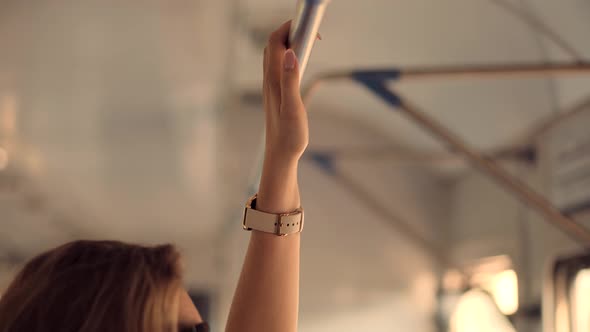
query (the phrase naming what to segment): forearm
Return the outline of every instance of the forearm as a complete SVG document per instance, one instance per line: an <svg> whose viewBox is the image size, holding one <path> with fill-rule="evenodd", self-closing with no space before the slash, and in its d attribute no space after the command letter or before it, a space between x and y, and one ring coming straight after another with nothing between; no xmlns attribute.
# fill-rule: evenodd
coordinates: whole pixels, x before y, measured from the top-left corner
<svg viewBox="0 0 590 332"><path fill-rule="evenodd" d="M307 114L300 95L299 68L295 53L285 47L291 23L287 22L271 35L264 56L264 80L263 89L266 124L266 154L256 206L256 210L274 214L289 213L300 207L300 200L297 180L298 162L308 144L308 123ZM226 332L296 332L298 314L300 237L299 233L284 237L253 231L227 324Z"/></svg>
<svg viewBox="0 0 590 332"><path fill-rule="evenodd" d="M240 278L232 305L226 332L295 332L297 328L299 285L299 269L300 235L296 234L284 237L253 231ZM256 207L259 210L271 213L279 213L290 212L301 206L297 178L298 161L288 162L280 162L268 157L265 162Z"/></svg>

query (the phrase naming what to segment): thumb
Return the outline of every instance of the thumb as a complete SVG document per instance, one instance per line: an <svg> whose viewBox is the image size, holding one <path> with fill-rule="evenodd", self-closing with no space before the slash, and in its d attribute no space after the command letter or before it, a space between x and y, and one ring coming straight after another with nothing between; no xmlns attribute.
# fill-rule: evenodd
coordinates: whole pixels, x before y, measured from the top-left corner
<svg viewBox="0 0 590 332"><path fill-rule="evenodd" d="M295 111L302 103L300 92L299 66L297 58L293 50L290 49L285 52L283 62L283 71L281 79L281 103L282 107L290 108Z"/></svg>

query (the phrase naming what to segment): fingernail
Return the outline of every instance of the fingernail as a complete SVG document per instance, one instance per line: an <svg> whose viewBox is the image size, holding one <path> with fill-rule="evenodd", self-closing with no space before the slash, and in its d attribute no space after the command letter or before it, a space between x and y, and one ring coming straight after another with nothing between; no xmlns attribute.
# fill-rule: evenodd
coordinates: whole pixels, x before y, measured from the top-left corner
<svg viewBox="0 0 590 332"><path fill-rule="evenodd" d="M319 32L317 35L317 40L323 40L321 35Z"/></svg>
<svg viewBox="0 0 590 332"><path fill-rule="evenodd" d="M284 61L284 68L289 71L294 69L295 68L296 60L296 56L293 50L290 49L286 51Z"/></svg>

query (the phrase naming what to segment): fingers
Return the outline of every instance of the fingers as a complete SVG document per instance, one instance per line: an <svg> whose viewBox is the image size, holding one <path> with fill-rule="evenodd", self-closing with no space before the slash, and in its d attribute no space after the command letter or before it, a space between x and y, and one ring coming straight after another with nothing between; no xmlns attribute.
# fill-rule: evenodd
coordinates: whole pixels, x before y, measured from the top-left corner
<svg viewBox="0 0 590 332"><path fill-rule="evenodd" d="M287 43L288 41L291 24L292 21L288 21L284 23L277 29L277 30L272 33L269 39L269 44L273 45L274 44L279 44L286 48Z"/></svg>
<svg viewBox="0 0 590 332"><path fill-rule="evenodd" d="M289 36L291 21L285 23L277 30L271 34L268 44L267 67L267 83L271 98L278 102L280 102L281 91L280 90L282 67L283 69L283 60Z"/></svg>
<svg viewBox="0 0 590 332"><path fill-rule="evenodd" d="M295 53L291 50L287 50L283 56L282 76L281 81L281 117L285 111L287 113L296 112L303 108L302 105L303 104L300 93L299 66Z"/></svg>

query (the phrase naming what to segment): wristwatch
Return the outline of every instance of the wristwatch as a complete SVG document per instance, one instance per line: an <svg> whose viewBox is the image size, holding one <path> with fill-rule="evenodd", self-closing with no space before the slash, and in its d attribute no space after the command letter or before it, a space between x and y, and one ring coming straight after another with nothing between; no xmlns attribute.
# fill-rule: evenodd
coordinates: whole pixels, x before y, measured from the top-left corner
<svg viewBox="0 0 590 332"><path fill-rule="evenodd" d="M263 212L256 209L256 205L257 195L253 195L248 201L246 205L243 220L243 229L249 231L254 230L274 234L278 236L285 236L301 232L303 230L304 222L304 213L303 208L299 208L289 213L277 214Z"/></svg>

